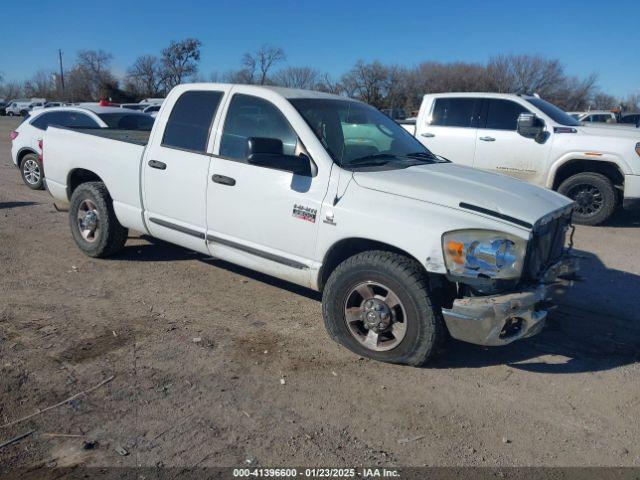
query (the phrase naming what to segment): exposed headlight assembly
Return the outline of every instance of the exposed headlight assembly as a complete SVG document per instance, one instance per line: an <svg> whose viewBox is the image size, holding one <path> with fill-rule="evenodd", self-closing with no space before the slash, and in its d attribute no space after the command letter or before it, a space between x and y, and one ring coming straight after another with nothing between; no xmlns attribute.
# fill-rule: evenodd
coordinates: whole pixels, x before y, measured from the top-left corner
<svg viewBox="0 0 640 480"><path fill-rule="evenodd" d="M523 239L502 232L486 230L458 230L445 233L442 238L444 257L447 269L451 275L475 278L482 277L500 279L514 279L520 277L526 252L527 241Z"/></svg>

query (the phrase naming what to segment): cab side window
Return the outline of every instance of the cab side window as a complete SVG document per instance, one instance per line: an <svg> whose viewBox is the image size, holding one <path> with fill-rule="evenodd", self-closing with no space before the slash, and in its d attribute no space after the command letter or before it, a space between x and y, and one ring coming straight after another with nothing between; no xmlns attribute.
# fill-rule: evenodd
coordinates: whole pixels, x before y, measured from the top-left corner
<svg viewBox="0 0 640 480"><path fill-rule="evenodd" d="M479 106L479 100L475 98L436 98L431 117L430 125L437 126L462 127L477 128L477 121Z"/></svg>
<svg viewBox="0 0 640 480"><path fill-rule="evenodd" d="M521 113L525 113L529 112L526 108L515 102L509 100L495 99L487 99L487 106L486 123L484 128L498 130L509 130L513 131L517 130L517 121L518 117Z"/></svg>
<svg viewBox="0 0 640 480"><path fill-rule="evenodd" d="M194 90L183 93L177 100L172 109L163 135L162 146L172 148L186 150L199 153L206 153L210 129L223 93L218 91L198 91Z"/></svg>
<svg viewBox="0 0 640 480"><path fill-rule="evenodd" d="M247 162L247 139L253 137L276 139L282 141L284 155L295 155L298 141L297 135L283 115L272 103L257 97L241 94L235 94L231 100L224 126L220 149L220 156L243 162Z"/></svg>

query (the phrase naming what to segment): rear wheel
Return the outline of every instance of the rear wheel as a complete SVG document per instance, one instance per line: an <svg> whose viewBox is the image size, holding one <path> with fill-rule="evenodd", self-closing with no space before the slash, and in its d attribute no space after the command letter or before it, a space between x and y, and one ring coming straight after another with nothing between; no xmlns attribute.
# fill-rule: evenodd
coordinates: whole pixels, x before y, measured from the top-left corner
<svg viewBox="0 0 640 480"><path fill-rule="evenodd" d="M558 189L558 192L568 197L576 202L576 206L573 214L573 219L574 223L586 225L597 225L606 221L614 212L616 205L616 194L615 189L611 181L605 176L599 173L587 172L583 172L572 176L562 182Z"/></svg>
<svg viewBox="0 0 640 480"><path fill-rule="evenodd" d="M71 197L69 212L69 219L73 238L80 249L87 255L91 257L105 257L115 254L123 248L129 231L119 223L114 212L111 198L103 182L87 182L76 188Z"/></svg>
<svg viewBox="0 0 640 480"><path fill-rule="evenodd" d="M44 189L43 181L44 177L42 166L37 155L33 153L30 153L25 155L21 161L20 168L22 178L25 184L30 188L36 190Z"/></svg>
<svg viewBox="0 0 640 480"><path fill-rule="evenodd" d="M445 328L439 309L433 306L427 280L421 267L416 261L400 254L383 251L369 251L351 257L340 264L329 277L323 293L323 314L326 328L332 338L357 354L380 361L418 366L423 364L432 357L445 335Z"/></svg>

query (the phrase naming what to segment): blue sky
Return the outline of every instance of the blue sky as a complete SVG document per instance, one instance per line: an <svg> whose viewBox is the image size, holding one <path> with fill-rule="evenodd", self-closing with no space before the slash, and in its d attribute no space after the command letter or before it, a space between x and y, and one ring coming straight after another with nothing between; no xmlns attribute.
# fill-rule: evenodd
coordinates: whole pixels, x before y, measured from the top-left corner
<svg viewBox="0 0 640 480"><path fill-rule="evenodd" d="M19 0L5 6L3 26L0 32L0 68L6 80L23 80L39 69L56 69L57 49L62 48L67 63L71 63L77 50L101 48L114 54L115 73L122 74L139 54L157 54L171 40L193 36L203 41L201 71L206 78L213 71L223 72L238 67L240 56L266 42L283 47L290 65L309 65L337 76L359 59L411 65L427 60L484 62L494 54L531 53L561 59L568 73L582 76L596 71L603 91L620 96L640 92L640 1L625 0L605 1L590 0L576 1L557 0L553 2L481 1L378 0L254 1L131 0L127 1Z"/></svg>

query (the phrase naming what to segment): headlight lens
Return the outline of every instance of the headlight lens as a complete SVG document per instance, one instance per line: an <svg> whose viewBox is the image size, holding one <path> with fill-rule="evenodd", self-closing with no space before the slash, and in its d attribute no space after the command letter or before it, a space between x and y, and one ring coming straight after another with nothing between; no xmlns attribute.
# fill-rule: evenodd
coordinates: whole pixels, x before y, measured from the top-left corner
<svg viewBox="0 0 640 480"><path fill-rule="evenodd" d="M510 279L517 278L521 275L526 251L526 240L502 232L485 230L459 230L445 233L442 238L445 263L450 274L458 276L477 278L482 277L501 279Z"/></svg>

